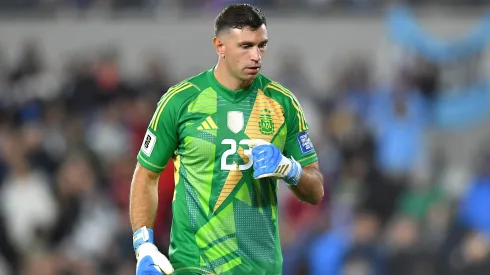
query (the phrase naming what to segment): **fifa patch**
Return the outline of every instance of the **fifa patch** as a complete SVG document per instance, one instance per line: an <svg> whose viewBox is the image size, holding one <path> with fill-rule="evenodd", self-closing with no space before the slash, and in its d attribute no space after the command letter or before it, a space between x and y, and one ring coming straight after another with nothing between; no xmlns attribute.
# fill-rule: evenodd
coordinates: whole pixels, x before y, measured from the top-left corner
<svg viewBox="0 0 490 275"><path fill-rule="evenodd" d="M297 137L298 142L302 153L305 154L310 152L313 150L313 146L311 142L308 134L307 131L305 131L303 132L298 134Z"/></svg>
<svg viewBox="0 0 490 275"><path fill-rule="evenodd" d="M156 142L156 136L148 130L147 131L141 147L141 151L149 157L150 157Z"/></svg>

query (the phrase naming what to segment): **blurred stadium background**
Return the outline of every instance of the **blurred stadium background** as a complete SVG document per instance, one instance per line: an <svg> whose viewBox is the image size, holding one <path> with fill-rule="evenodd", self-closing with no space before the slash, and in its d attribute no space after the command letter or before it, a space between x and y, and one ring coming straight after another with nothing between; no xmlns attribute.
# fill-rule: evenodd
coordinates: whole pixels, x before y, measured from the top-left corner
<svg viewBox="0 0 490 275"><path fill-rule="evenodd" d="M264 72L290 88L298 97L306 114L325 178L326 197L321 205L311 206L300 203L284 188L279 190L281 239L284 250L284 275L489 275L490 269L490 24L487 0L412 0L402 5L380 0L257 0L247 2L261 5L268 15L270 42ZM211 44L214 17L223 6L236 1L214 0L0 0L0 274L42 275L75 274L134 274L135 266L128 215L129 190L136 154L158 98L174 83L215 65L216 57ZM157 245L167 253L173 189L172 164L160 179L160 202L156 229Z"/></svg>

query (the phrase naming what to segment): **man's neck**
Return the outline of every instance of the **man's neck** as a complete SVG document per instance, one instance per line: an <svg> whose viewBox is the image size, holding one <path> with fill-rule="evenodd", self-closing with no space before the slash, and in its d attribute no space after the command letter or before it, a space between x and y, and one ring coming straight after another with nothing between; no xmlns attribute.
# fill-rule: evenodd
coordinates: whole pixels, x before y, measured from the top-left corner
<svg viewBox="0 0 490 275"><path fill-rule="evenodd" d="M254 81L243 81L231 76L231 75L224 65L219 63L215 66L214 73L214 75L217 81L223 86L231 90L238 90L243 89L249 87L252 83Z"/></svg>

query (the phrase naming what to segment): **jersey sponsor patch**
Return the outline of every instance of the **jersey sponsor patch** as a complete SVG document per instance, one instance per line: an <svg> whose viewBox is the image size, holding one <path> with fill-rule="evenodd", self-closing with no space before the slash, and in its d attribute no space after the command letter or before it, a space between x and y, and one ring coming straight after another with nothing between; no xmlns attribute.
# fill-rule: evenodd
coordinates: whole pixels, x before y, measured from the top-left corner
<svg viewBox="0 0 490 275"><path fill-rule="evenodd" d="M303 131L305 132L302 132L297 135L297 139L302 153L305 154L311 152L313 149L313 145L310 140L310 138L307 131Z"/></svg>
<svg viewBox="0 0 490 275"><path fill-rule="evenodd" d="M156 136L148 130L147 131L141 147L141 151L149 157L150 157L151 154L156 142Z"/></svg>

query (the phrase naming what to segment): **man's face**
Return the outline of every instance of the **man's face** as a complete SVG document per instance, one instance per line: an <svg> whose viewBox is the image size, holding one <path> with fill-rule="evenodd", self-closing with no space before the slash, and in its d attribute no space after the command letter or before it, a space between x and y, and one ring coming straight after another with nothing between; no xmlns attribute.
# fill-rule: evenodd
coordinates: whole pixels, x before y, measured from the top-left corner
<svg viewBox="0 0 490 275"><path fill-rule="evenodd" d="M261 68L262 60L265 54L268 40L266 27L263 25L257 29L253 30L249 28L237 29L231 29L224 33L222 37L224 61L228 69L235 78L246 81L255 79Z"/></svg>

